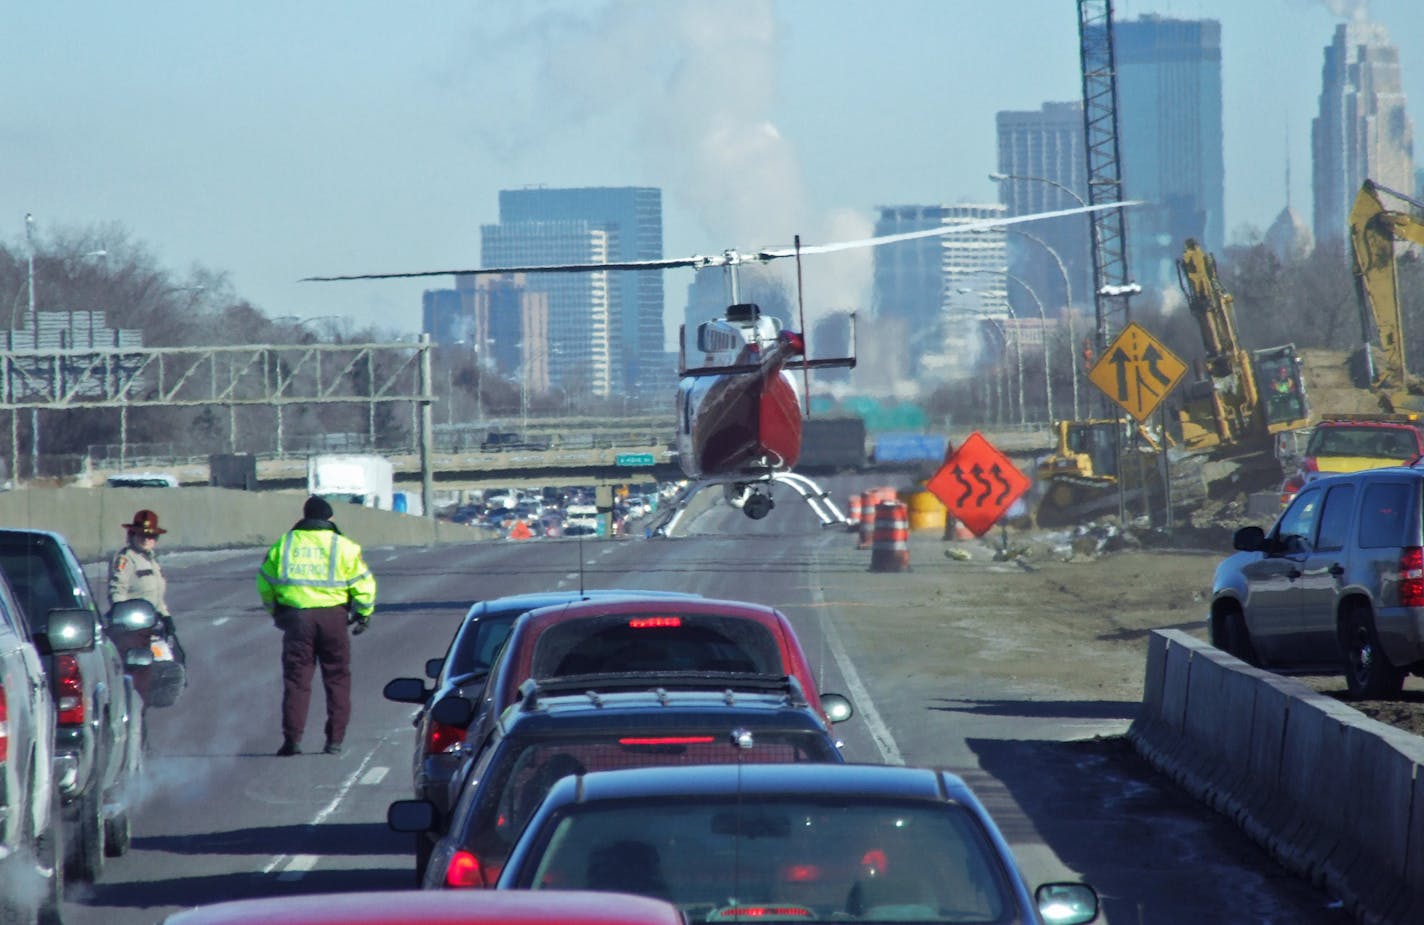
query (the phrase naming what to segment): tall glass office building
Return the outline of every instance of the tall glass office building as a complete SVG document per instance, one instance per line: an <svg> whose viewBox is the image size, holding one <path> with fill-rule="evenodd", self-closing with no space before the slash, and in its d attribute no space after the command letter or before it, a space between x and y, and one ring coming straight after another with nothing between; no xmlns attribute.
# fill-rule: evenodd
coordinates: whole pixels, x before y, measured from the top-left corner
<svg viewBox="0 0 1424 925"><path fill-rule="evenodd" d="M1177 290L1175 266L1186 238L1193 238L1210 251L1225 246L1223 133L1220 23L1214 20L1183 20L1151 15L1114 24L1114 48L1117 71L1119 156L1125 197L1145 203L1125 211L1128 267L1132 279L1146 289Z"/></svg>
<svg viewBox="0 0 1424 925"><path fill-rule="evenodd" d="M499 192L499 225L482 227L482 265L581 262L591 253L602 250L610 262L659 259L663 256L661 190L647 187L594 187L586 188L529 188ZM549 290L549 337L557 356L550 369L555 381L564 382L559 370L567 356L580 357L582 362L607 366L606 377L592 376L594 383L606 378L604 392L637 393L649 381L659 381L664 363L664 292L662 271L614 271L603 274L530 274L529 286ZM586 350L589 337L605 341L603 359ZM572 258L562 254L583 254Z"/></svg>
<svg viewBox="0 0 1424 925"><path fill-rule="evenodd" d="M1406 110L1398 48L1391 43L1383 25L1361 20L1338 24L1332 44L1325 48L1319 111L1312 125L1314 232L1317 242L1344 240L1348 213L1365 178L1412 196L1415 190L1411 122Z"/></svg>

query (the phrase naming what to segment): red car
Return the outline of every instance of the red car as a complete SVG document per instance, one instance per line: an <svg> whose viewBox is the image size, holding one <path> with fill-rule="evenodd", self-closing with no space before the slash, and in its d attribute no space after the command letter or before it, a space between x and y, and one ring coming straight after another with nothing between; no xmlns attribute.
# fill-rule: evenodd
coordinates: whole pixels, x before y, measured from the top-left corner
<svg viewBox="0 0 1424 925"><path fill-rule="evenodd" d="M338 894L313 894L226 901L178 912L163 920L164 925L246 925L257 921L269 925L685 925L685 920L676 906L655 898L607 892L563 891L487 893L472 902L468 892L375 891Z"/></svg>
<svg viewBox="0 0 1424 925"><path fill-rule="evenodd" d="M809 661L787 617L775 608L744 602L697 598L600 601L596 599L546 607L526 613L516 621L490 675L468 730L467 743L480 743L505 709L520 698L519 686L527 679L598 676L644 679L659 675L676 676L681 686L717 686L718 674L788 675L798 682L808 704L830 724L848 719L854 711L849 700L841 694L819 693Z"/></svg>

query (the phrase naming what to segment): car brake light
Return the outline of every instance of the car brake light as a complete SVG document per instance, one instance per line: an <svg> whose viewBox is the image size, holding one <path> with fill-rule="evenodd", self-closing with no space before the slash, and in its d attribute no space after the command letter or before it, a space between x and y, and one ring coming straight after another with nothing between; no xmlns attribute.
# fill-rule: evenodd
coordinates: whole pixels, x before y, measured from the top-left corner
<svg viewBox="0 0 1424 925"><path fill-rule="evenodd" d="M682 626L682 618L675 616L655 616L657 617L634 618L629 620L628 626L633 629L654 628L673 628Z"/></svg>
<svg viewBox="0 0 1424 925"><path fill-rule="evenodd" d="M56 706L58 722L62 725L81 725L85 722L86 714L82 674L77 658L70 654L61 654L56 657L55 667L57 678Z"/></svg>
<svg viewBox="0 0 1424 925"><path fill-rule="evenodd" d="M618 740L619 745L640 746L669 745L701 744L712 743L717 739L713 736L687 736L679 737L674 736L670 737L623 737Z"/></svg>
<svg viewBox="0 0 1424 925"><path fill-rule="evenodd" d="M468 851L461 850L454 853L446 868L445 886L451 888L478 888L484 886L481 865L478 859Z"/></svg>
<svg viewBox="0 0 1424 925"><path fill-rule="evenodd" d="M1400 562L1400 602L1402 606L1417 607L1424 606L1424 547L1406 547L1403 551Z"/></svg>
<svg viewBox="0 0 1424 925"><path fill-rule="evenodd" d="M468 730L460 727L440 723L430 720L426 737L424 753L430 755L446 753L462 745L466 740Z"/></svg>
<svg viewBox="0 0 1424 925"><path fill-rule="evenodd" d="M1299 467L1304 472L1319 472L1318 460L1314 457L1304 457L1300 462Z"/></svg>
<svg viewBox="0 0 1424 925"><path fill-rule="evenodd" d="M8 707L4 687L0 684L0 764L8 760Z"/></svg>
<svg viewBox="0 0 1424 925"><path fill-rule="evenodd" d="M743 919L770 918L768 919L805 918L811 917L812 913L808 908L796 906L735 906L718 910L718 918Z"/></svg>

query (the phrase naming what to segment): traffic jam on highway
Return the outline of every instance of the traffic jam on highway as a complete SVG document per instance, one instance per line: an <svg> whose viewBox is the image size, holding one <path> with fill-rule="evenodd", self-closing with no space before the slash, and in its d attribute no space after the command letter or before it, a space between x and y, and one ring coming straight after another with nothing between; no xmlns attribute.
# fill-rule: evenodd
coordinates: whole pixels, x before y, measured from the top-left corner
<svg viewBox="0 0 1424 925"><path fill-rule="evenodd" d="M427 890L525 890L532 908L551 902L531 894L558 891L633 894L656 901L688 921L791 920L1087 923L1100 917L1095 889L1080 881L1028 884L996 823L966 783L947 771L846 763L835 726L856 712L849 697L820 689L809 657L786 615L770 606L685 592L616 588L523 594L482 600L469 607L446 647L430 652L423 678L395 678L384 686L385 699L416 707L411 797L389 804L386 823L410 846L411 884ZM0 530L0 612L6 628L31 634L14 644L51 682L34 688L7 673L3 758L8 776L53 721L55 749L20 787L7 782L6 795L27 794L29 812L7 812L5 875L35 881L29 889L5 892L6 921L57 922L81 883L99 879L105 858L122 855L130 844L130 813L155 803L127 798L144 790L145 718L176 693L146 705L138 677L154 668L164 619L147 602L124 602L102 612L75 555L57 532ZM256 900L236 900L176 913L175 922L254 920ZM598 921L648 921L647 906L633 903L625 919L609 904ZM260 919L302 921L298 906ZM560 921L580 921L555 899ZM15 693L33 689L35 702L22 705Z"/></svg>

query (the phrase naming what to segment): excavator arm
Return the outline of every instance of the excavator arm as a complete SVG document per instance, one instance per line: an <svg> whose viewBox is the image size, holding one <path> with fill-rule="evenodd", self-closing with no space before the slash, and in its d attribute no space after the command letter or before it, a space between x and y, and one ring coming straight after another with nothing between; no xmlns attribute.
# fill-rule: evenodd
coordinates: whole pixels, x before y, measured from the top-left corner
<svg viewBox="0 0 1424 925"><path fill-rule="evenodd" d="M1192 239L1187 239L1178 266L1179 283L1200 330L1205 352L1205 366L1210 388L1204 392L1210 404L1210 414L1189 414L1183 421L1185 438L1189 446L1233 445L1243 440L1257 412L1259 394L1250 355L1241 348L1237 335L1233 298L1221 285L1213 256Z"/></svg>
<svg viewBox="0 0 1424 925"><path fill-rule="evenodd" d="M1372 373L1372 385L1381 395L1389 410L1397 410L1401 403L1390 395L1401 395L1409 390L1409 377L1405 358L1395 255L1395 242L1403 241L1424 245L1424 219L1412 213L1387 209L1380 198L1380 192L1387 193L1424 213L1424 203L1367 179L1358 193L1349 216L1353 274L1367 329L1371 323L1379 341L1383 362Z"/></svg>

